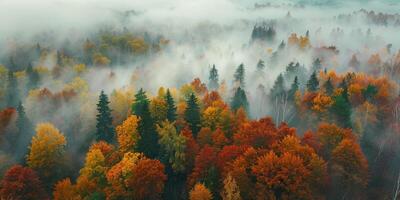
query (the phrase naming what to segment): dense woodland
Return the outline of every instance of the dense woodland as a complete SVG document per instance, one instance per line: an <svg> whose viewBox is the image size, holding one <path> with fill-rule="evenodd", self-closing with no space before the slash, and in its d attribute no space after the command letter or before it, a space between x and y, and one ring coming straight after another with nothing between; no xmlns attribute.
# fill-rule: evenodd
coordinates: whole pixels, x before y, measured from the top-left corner
<svg viewBox="0 0 400 200"><path fill-rule="evenodd" d="M67 200L112 200L127 199L142 200L165 199L215 200L291 199L400 199L400 52L398 44L375 37L372 28L348 31L338 27L329 30L329 37L340 38L359 34L366 47L369 42L380 47L351 50L338 47L335 43L321 42L323 34L320 29L284 33L288 24L299 22L289 11L282 18L247 24L245 44L241 46L241 51L250 51L252 55L250 64L244 61L228 67L218 65L218 60L209 60L203 55L193 56L209 63L204 74L189 75L173 84L148 87L155 80L150 72L153 58L172 54L173 48L184 43L153 32L131 30L127 28L100 29L85 37L56 41L45 35L30 41L14 39L7 41L6 51L0 53L0 200L44 199ZM341 24L362 17L368 25L399 27L399 15L360 10L349 14L341 14L331 19ZM186 33L190 44L210 45L211 41L192 33ZM254 9L259 10L275 6L257 4ZM219 32L217 27L203 25L212 31ZM178 55L183 61L192 55ZM167 73L181 73L175 67ZM124 84L114 84L124 79ZM303 61L306 56L311 62Z"/></svg>

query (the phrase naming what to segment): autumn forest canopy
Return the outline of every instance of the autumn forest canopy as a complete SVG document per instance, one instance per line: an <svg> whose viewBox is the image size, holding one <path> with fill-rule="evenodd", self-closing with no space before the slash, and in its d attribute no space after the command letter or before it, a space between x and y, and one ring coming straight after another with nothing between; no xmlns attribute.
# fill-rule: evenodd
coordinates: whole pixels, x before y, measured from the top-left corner
<svg viewBox="0 0 400 200"><path fill-rule="evenodd" d="M227 0L170 1L154 0L145 1L105 0L96 1L2 0L0 7L0 200L159 200L312 200L353 200L400 199L400 3L393 0L374 1L370 0L333 1L323 0L251 0L247 1Z"/></svg>

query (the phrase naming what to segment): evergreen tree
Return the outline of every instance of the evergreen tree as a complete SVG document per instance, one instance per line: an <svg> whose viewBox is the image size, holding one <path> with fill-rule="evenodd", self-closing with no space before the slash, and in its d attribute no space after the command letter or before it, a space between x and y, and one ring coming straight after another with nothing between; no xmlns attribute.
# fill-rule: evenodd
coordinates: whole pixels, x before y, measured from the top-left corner
<svg viewBox="0 0 400 200"><path fill-rule="evenodd" d="M99 101L97 105L97 109L98 113L96 118L97 120L96 128L97 128L96 136L96 140L98 141L103 140L110 143L114 141L114 135L115 131L112 122L111 110L109 107L109 103L110 103L107 96L104 92L105 91L101 91L99 98Z"/></svg>
<svg viewBox="0 0 400 200"><path fill-rule="evenodd" d="M7 106L12 107L16 107L19 101L18 86L17 80L16 80L12 70L9 70L8 73L7 94L6 92L7 95L6 98Z"/></svg>
<svg viewBox="0 0 400 200"><path fill-rule="evenodd" d="M209 86L208 84L209 89L214 90L218 89L219 85L219 82L218 71L215 66L214 64L210 71L209 76Z"/></svg>
<svg viewBox="0 0 400 200"><path fill-rule="evenodd" d="M284 81L282 74L279 74L279 75L275 81L270 93L270 96L272 100L275 100L276 98L281 96L285 94L285 90Z"/></svg>
<svg viewBox="0 0 400 200"><path fill-rule="evenodd" d="M39 84L39 78L40 80L39 73L37 71L33 70L33 68L30 62L26 70L26 73L28 77L28 82L27 89L29 90L37 88Z"/></svg>
<svg viewBox="0 0 400 200"><path fill-rule="evenodd" d="M329 95L329 96L333 94L334 90L334 87L331 81L331 78L327 78L329 79L324 83L324 87L327 95Z"/></svg>
<svg viewBox="0 0 400 200"><path fill-rule="evenodd" d="M16 120L16 124L18 133L16 140L16 149L23 150L21 151L17 151L16 155L17 159L24 159L24 156L27 154L29 145L32 137L34 133L33 126L30 121L27 117L25 111L25 110L21 102L20 102L17 107L17 111L18 115Z"/></svg>
<svg viewBox="0 0 400 200"><path fill-rule="evenodd" d="M286 45L284 41L283 39L278 47L278 50L283 50L284 49Z"/></svg>
<svg viewBox="0 0 400 200"><path fill-rule="evenodd" d="M135 96L135 101L132 106L132 113L140 118L138 129L140 136L141 136L137 144L137 150L144 153L147 157L152 158L156 158L159 152L158 135L155 128L154 122L151 116L149 108L149 101L143 89L140 89Z"/></svg>
<svg viewBox="0 0 400 200"><path fill-rule="evenodd" d="M239 86L244 88L245 84L245 80L244 79L245 75L245 71L243 63L241 64L240 64L236 70L235 74L234 75L234 79L236 83L239 83Z"/></svg>
<svg viewBox="0 0 400 200"><path fill-rule="evenodd" d="M288 92L288 99L292 101L295 99L295 94L299 89L299 85L297 76L295 76L294 80L291 86L291 87Z"/></svg>
<svg viewBox="0 0 400 200"><path fill-rule="evenodd" d="M260 59L257 64L257 70L261 71L265 68L265 64L263 60Z"/></svg>
<svg viewBox="0 0 400 200"><path fill-rule="evenodd" d="M313 66L312 67L313 71L319 72L322 68L321 60L318 58L313 61Z"/></svg>
<svg viewBox="0 0 400 200"><path fill-rule="evenodd" d="M171 122L175 121L177 116L176 112L177 110L177 106L176 108L174 100L171 94L169 89L168 88L165 96L165 100L167 104L167 119Z"/></svg>
<svg viewBox="0 0 400 200"><path fill-rule="evenodd" d="M343 90L341 94L341 95L334 97L334 102L331 108L331 110L335 116L336 118L337 123L346 128L351 128L352 123L351 122L351 105L348 97L348 93L347 84L345 80L344 79L340 85L340 86Z"/></svg>
<svg viewBox="0 0 400 200"><path fill-rule="evenodd" d="M319 83L316 73L316 71L314 71L310 77L310 78L307 83L307 88L309 92L314 92L318 90L319 88Z"/></svg>
<svg viewBox="0 0 400 200"><path fill-rule="evenodd" d="M247 98L245 91L241 88L239 86L235 92L234 96L232 100L231 105L232 110L236 111L241 107L243 107L248 113L248 111L249 106Z"/></svg>
<svg viewBox="0 0 400 200"><path fill-rule="evenodd" d="M200 111L199 106L197 100L197 98L193 92L189 97L186 102L187 103L187 107L184 113L184 118L185 120L189 125L195 138L196 138L198 131L199 133L200 127Z"/></svg>

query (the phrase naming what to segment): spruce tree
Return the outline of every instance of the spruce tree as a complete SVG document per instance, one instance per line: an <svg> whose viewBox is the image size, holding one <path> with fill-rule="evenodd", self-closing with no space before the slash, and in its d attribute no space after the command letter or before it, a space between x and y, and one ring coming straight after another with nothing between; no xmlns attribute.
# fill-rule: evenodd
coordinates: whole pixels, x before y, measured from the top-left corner
<svg viewBox="0 0 400 200"><path fill-rule="evenodd" d="M37 88L39 84L39 80L40 78L38 72L34 70L33 69L32 64L31 66L30 62L26 70L26 73L28 77L27 89L29 90Z"/></svg>
<svg viewBox="0 0 400 200"><path fill-rule="evenodd" d="M189 97L186 102L187 103L187 107L184 113L184 118L185 120L189 125L195 138L196 138L198 131L199 133L200 127L200 111L199 106L197 102L197 98L193 92Z"/></svg>
<svg viewBox="0 0 400 200"><path fill-rule="evenodd" d="M263 60L260 59L257 64L257 70L261 71L265 68L265 64Z"/></svg>
<svg viewBox="0 0 400 200"><path fill-rule="evenodd" d="M140 136L141 136L137 144L137 150L144 153L147 157L152 158L156 158L159 152L158 135L155 128L154 122L151 116L149 108L149 101L143 89L140 89L135 96L135 101L132 106L132 113L140 118L138 129Z"/></svg>
<svg viewBox="0 0 400 200"><path fill-rule="evenodd" d="M294 80L291 86L291 87L288 92L288 99L292 101L294 101L295 97L295 93L299 90L299 85L297 76L295 76Z"/></svg>
<svg viewBox="0 0 400 200"><path fill-rule="evenodd" d="M17 106L19 101L18 86L17 81L11 69L8 72L8 77L6 98L7 106L11 107L15 107Z"/></svg>
<svg viewBox="0 0 400 200"><path fill-rule="evenodd" d="M176 115L177 108L176 108L174 100L171 94L169 89L168 88L165 96L165 100L167 104L167 117L168 121L172 122L176 120L177 114Z"/></svg>
<svg viewBox="0 0 400 200"><path fill-rule="evenodd" d="M215 66L214 64L210 71L209 76L209 84L208 86L210 90L214 90L218 89L219 86L219 82L218 71Z"/></svg>
<svg viewBox="0 0 400 200"><path fill-rule="evenodd" d="M319 83L316 73L316 71L315 71L311 74L310 78L307 83L307 90L310 92L316 92L319 88Z"/></svg>
<svg viewBox="0 0 400 200"><path fill-rule="evenodd" d="M312 67L313 71L319 72L322 68L321 60L318 58L313 61L313 66Z"/></svg>
<svg viewBox="0 0 400 200"><path fill-rule="evenodd" d="M26 115L25 110L21 102L20 102L17 107L17 111L18 115L16 121L16 125L18 133L16 140L17 141L16 145L16 149L19 149L23 151L17 151L16 155L17 159L24 159L24 156L28 151L29 144L34 133L33 126L30 121Z"/></svg>
<svg viewBox="0 0 400 200"><path fill-rule="evenodd" d="M326 92L326 94L330 96L332 95L334 91L334 87L331 81L331 78L327 78L329 79L324 83L324 88Z"/></svg>
<svg viewBox="0 0 400 200"><path fill-rule="evenodd" d="M279 75L275 81L270 93L270 96L272 100L274 100L278 97L280 97L285 94L285 90L284 81L282 74L279 74Z"/></svg>
<svg viewBox="0 0 400 200"><path fill-rule="evenodd" d="M111 109L109 107L109 101L107 95L103 92L105 91L101 91L99 98L99 101L97 105L97 109L98 113L96 118L97 120L96 129L97 127L96 136L96 140L98 141L103 140L110 143L113 142L114 138L114 133L115 131L113 126L112 123Z"/></svg>
<svg viewBox="0 0 400 200"><path fill-rule="evenodd" d="M343 90L341 94L341 95L334 97L334 102L331 108L331 110L335 116L336 118L337 123L346 128L351 128L352 123L351 122L351 105L349 100L348 93L347 84L345 80L344 79L340 85L340 86Z"/></svg>
<svg viewBox="0 0 400 200"><path fill-rule="evenodd" d="M239 83L239 86L244 88L245 84L245 80L244 79L245 75L245 71L243 63L241 64L240 64L236 70L235 75L234 73L234 78L235 82Z"/></svg>
<svg viewBox="0 0 400 200"><path fill-rule="evenodd" d="M232 110L236 111L241 107L242 107L248 112L249 105L245 91L241 88L239 86L235 92L234 96L232 100L231 105Z"/></svg>

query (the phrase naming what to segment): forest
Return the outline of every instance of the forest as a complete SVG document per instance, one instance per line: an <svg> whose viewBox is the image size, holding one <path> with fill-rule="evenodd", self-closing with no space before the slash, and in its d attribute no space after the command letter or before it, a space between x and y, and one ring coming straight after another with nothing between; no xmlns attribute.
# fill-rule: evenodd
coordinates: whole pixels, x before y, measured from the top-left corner
<svg viewBox="0 0 400 200"><path fill-rule="evenodd" d="M0 200L184 200L400 200L400 11L400 2L393 0L352 0L348 1L308 0L251 0L247 1L229 0L168 1L154 0L144 1L108 0L90 1L40 0L29 2L21 0L2 0L0 7Z"/></svg>

